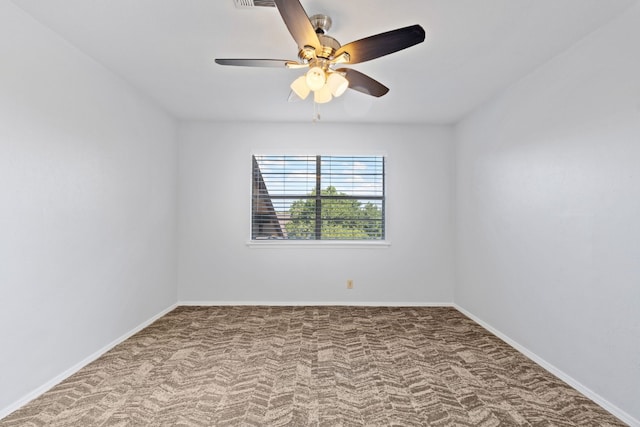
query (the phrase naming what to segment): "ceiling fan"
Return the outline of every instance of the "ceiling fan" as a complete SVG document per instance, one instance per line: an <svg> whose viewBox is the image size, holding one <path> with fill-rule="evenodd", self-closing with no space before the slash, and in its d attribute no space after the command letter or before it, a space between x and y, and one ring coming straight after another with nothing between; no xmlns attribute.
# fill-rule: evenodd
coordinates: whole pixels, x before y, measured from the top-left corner
<svg viewBox="0 0 640 427"><path fill-rule="evenodd" d="M292 69L309 68L305 75L298 77L291 85L292 93L304 100L312 90L314 94L314 102L319 103L329 102L333 97L341 96L349 88L376 97L384 96L390 89L367 75L350 68L335 68L341 64L355 64L367 61L393 53L425 41L425 30L419 25L409 26L371 36L343 45L326 33L331 26L331 19L324 15L314 15L309 18L299 0L274 0L275 4L285 24L299 48L298 60L260 59L215 59L216 63L222 65L260 67L280 67Z"/></svg>

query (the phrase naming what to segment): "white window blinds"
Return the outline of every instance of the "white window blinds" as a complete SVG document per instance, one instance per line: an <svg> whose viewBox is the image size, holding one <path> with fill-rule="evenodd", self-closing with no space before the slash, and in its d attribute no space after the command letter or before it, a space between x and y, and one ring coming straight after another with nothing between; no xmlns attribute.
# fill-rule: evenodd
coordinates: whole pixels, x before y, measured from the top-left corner
<svg viewBox="0 0 640 427"><path fill-rule="evenodd" d="M266 155L253 157L252 188L252 239L309 240L383 240L385 236L385 177L384 156L304 156Z"/></svg>

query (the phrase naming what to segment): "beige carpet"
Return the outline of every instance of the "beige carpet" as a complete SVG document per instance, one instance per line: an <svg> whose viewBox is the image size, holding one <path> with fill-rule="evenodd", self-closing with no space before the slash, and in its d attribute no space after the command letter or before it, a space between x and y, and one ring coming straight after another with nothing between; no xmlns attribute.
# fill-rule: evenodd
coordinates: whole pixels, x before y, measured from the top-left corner
<svg viewBox="0 0 640 427"><path fill-rule="evenodd" d="M625 425L453 308L296 307L179 307L29 404L0 421L0 426L261 426L604 426Z"/></svg>

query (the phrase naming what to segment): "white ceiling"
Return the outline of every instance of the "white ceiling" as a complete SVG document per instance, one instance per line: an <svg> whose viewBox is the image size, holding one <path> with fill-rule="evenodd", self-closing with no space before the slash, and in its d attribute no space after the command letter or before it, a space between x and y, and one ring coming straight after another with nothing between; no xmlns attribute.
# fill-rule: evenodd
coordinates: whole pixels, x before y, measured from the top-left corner
<svg viewBox="0 0 640 427"><path fill-rule="evenodd" d="M332 17L333 26L328 33L343 44L378 33L413 24L421 24L428 34L425 42L400 52L350 67L367 74L392 89L386 96L375 98L353 91L319 107L323 121L422 123L454 123L480 105L607 22L638 0L300 0L308 15L323 13ZM297 47L275 8L236 9L233 0L14 0L15 4L144 93L176 117L189 120L310 121L313 113L313 104L310 100L288 103L289 85L303 70L219 66L213 58L256 58L297 59Z"/></svg>

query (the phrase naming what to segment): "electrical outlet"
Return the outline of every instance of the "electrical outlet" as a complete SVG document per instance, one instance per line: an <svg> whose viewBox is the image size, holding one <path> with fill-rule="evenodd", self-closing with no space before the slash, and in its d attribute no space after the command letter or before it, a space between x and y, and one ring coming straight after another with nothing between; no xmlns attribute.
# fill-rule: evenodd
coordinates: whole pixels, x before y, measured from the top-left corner
<svg viewBox="0 0 640 427"><path fill-rule="evenodd" d="M348 279L347 282L347 289L353 289L353 281L352 279Z"/></svg>

